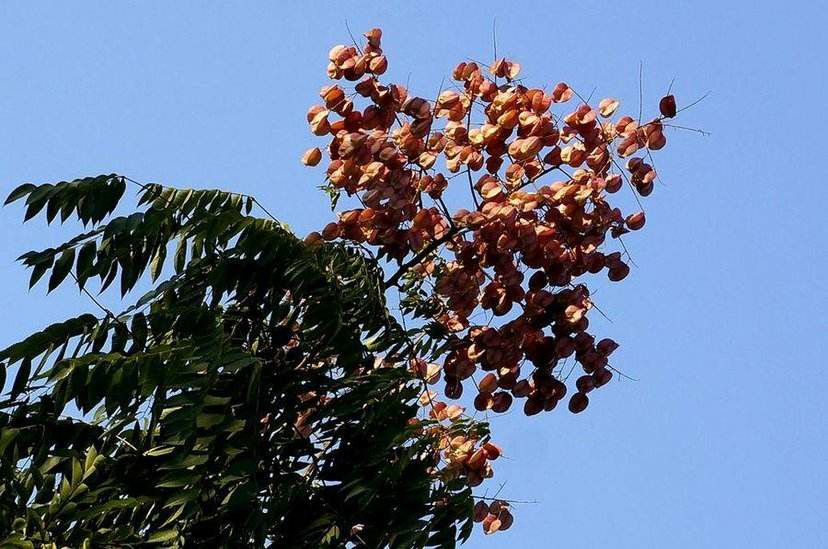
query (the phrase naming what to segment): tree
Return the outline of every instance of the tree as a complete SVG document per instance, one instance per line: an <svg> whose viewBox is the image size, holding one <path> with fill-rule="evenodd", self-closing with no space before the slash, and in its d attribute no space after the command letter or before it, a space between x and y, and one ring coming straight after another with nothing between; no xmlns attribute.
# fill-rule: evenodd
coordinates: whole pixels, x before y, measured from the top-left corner
<svg viewBox="0 0 828 549"><path fill-rule="evenodd" d="M128 181L123 176L106 175L50 185L23 185L8 200L26 199L28 220L45 209L47 219L76 217L93 229L55 248L24 254L20 259L32 269L31 286L47 274L49 291L68 280L85 292L91 278L99 278L102 290L119 280L121 293L127 294L146 270L156 283L163 278L170 259L175 271L122 313L86 314L51 326L0 352L3 373L17 364L15 379L0 411L0 538L3 546L131 546L136 544L215 546L339 546L347 541L373 546L422 546L427 542L448 544L470 532L471 492L462 478L435 478L434 437L412 422L418 409L419 383L406 369L392 366L410 353L404 332L386 310L378 266L347 245L305 246L276 221L248 216L256 201L249 197L228 192L141 186L141 211L101 223L116 208ZM453 430L486 436L485 426L457 421ZM168 244L175 242L175 252L167 259Z"/></svg>
<svg viewBox="0 0 828 549"><path fill-rule="evenodd" d="M258 201L235 193L143 185L116 174L55 184L20 186L6 202L26 199L26 221L45 211L47 220L77 218L92 229L58 247L20 256L32 271L31 286L47 274L49 291L69 279L96 301L85 285L95 276L103 290L118 281L125 297L148 270L154 288L120 314L86 315L54 325L0 352L1 372L14 368L14 382L0 406L0 534L8 545L231 545L448 547L469 537L473 519L488 533L508 529L513 520L507 501L474 497L471 490L493 475L492 463L503 451L489 439L488 426L446 399L460 399L470 381L477 387L472 406L480 413L503 413L521 398L526 416L553 410L566 396L570 357L583 369L567 402L571 413L583 412L593 390L609 383L615 370L608 360L618 344L589 334L587 314L594 306L586 279L605 270L610 281L621 281L630 271L621 237L645 225L644 209L626 216L608 200L627 183L637 202L651 193L657 180L651 152L666 146L665 129L678 111L672 94L661 99L657 118L614 117L620 102L606 97L594 107L565 82L545 89L525 86L517 62L496 58L487 73L477 62L461 62L451 74L456 85L431 100L410 95L404 86L380 82L388 67L379 29L372 29L363 46L335 46L329 53L329 78L357 82L354 86L326 85L307 116L313 134L328 137L325 189L335 210L342 200L354 204L321 230L300 241L275 220L250 215ZM128 183L139 185L139 212L111 219ZM449 185L469 190L465 207L449 210ZM385 299L390 290L399 291L401 318L390 315ZM314 147L301 158L308 167L321 163L324 152ZM575 97L583 102L569 112L552 112ZM442 395L427 387L443 378Z"/></svg>

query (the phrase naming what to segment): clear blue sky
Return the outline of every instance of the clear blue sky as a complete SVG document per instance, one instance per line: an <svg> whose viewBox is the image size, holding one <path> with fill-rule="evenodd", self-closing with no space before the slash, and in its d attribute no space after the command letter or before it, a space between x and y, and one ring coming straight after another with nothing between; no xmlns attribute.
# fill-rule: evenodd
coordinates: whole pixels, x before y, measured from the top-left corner
<svg viewBox="0 0 828 549"><path fill-rule="evenodd" d="M497 463L504 496L541 502L518 507L516 523L508 533L486 539L478 532L468 547L828 547L828 427L825 419L826 371L826 176L823 132L826 128L826 10L816 2L582 2L366 3L254 2L94 3L0 2L0 190L3 194L22 181L43 182L114 171L141 180L184 186L219 186L253 194L302 235L330 219L325 197L315 190L322 172L302 168L297 159L315 140L307 133L304 112L317 98L330 45L347 41L345 18L356 33L381 25L393 77L424 95L432 94L458 59L491 57L491 26L496 18L500 51L522 62L525 76L538 83L563 81L621 99L637 111L639 61L643 61L646 106L652 110L672 78L680 106L710 90L709 98L686 113L681 122L713 134L669 133L670 145L656 158L663 184L647 200L647 229L629 240L637 266L624 284L601 287L597 300L614 323L595 321L596 329L622 342L615 364L640 381L615 383L597 394L587 413L575 416L559 411L526 419L516 414L495 419L494 425L510 458ZM1 345L49 322L93 307L69 289L45 298L42 286L26 295L27 274L12 261L20 252L54 243L67 233L38 221L23 229L18 207L0 211Z"/></svg>

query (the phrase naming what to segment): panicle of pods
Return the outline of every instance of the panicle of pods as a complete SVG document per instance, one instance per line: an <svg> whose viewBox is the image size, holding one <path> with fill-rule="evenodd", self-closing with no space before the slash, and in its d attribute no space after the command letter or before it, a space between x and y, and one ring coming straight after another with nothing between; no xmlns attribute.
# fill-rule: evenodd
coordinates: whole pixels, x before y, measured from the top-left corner
<svg viewBox="0 0 828 549"><path fill-rule="evenodd" d="M443 327L451 344L441 367L417 360L411 367L430 381L443 377L446 397L456 399L479 369L486 373L476 382L475 409L505 412L520 398L526 415L552 410L569 392L559 368L571 356L583 370L568 401L568 409L575 414L587 408L590 392L607 384L614 375L608 359L618 345L611 339L597 340L588 330L587 312L593 307L590 291L579 277L604 272L610 281L622 281L631 271L621 252L608 249L607 242L645 226L643 210L626 215L608 199L626 184L640 197L650 196L656 179L650 153L666 146L663 121L677 115L674 96L661 98L658 116L646 121L617 113L620 101L606 97L593 107L563 81L547 88L527 87L518 79L522 66L508 59L498 59L488 68L473 62L460 62L452 72L454 88L442 90L434 101L411 95L405 86L380 82L389 65L381 47L381 29L370 30L363 47L339 45L330 50L327 74L335 82L320 89L321 103L311 107L306 116L313 134L330 139L326 150L310 149L301 160L314 167L327 155L326 177L333 191L357 198L361 207L343 211L319 233L308 235L308 241L341 239L375 247L381 256L397 262L399 269L386 281L389 288L409 276L432 282L437 306L433 319ZM495 459L478 440L450 440L439 450L452 470L462 469L473 484L492 474L488 461ZM474 510L487 532L505 529L512 523L507 505L480 504ZM472 196L467 208L450 212L442 197L450 183L467 186ZM425 400L433 419L450 421L464 413L462 407L439 402L430 390ZM493 316L485 325L471 320L480 309Z"/></svg>

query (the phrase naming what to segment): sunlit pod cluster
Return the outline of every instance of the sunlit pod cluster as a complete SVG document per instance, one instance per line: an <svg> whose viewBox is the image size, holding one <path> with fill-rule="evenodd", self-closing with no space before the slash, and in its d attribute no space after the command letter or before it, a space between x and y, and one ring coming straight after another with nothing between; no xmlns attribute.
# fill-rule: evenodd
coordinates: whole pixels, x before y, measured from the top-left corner
<svg viewBox="0 0 828 549"><path fill-rule="evenodd" d="M334 187L358 198L364 207L343 212L318 235L327 240L339 238L379 247L381 254L400 260L441 243L454 257L439 268L431 268L429 256L415 270L434 279L445 306L438 318L451 333L462 334L446 361L445 376L451 396L460 396L458 386L479 368L490 372L478 384L477 409L507 410L514 397L527 399L524 408L528 415L551 408L566 394L566 387L552 375L554 367L573 354L587 375L579 378L569 408L579 412L588 404L586 393L609 382L608 358L617 345L607 338L597 343L587 332L587 311L593 306L587 286L573 282L583 274L606 272L610 281L624 280L630 268L621 252L603 250L608 233L613 239L645 226L642 210L626 216L607 200L627 183L643 198L652 192L657 173L644 157L667 144L662 121L677 114L673 95L661 99L660 116L643 123L628 115L615 117L620 102L608 97L594 107L582 101L566 83L557 83L549 92L519 83L520 64L502 58L487 69L474 62L459 63L451 77L463 88L443 90L434 101L410 95L404 86L379 82L389 63L381 48L381 30L371 30L364 47L336 46L329 53L328 77L357 82L351 94L337 83L321 88L322 104L311 107L307 119L315 135L329 136L327 178ZM468 175L474 207L449 213L440 199L445 189L461 171ZM499 326L472 326L469 319L479 307L500 318L518 306L520 313ZM305 164L314 165L322 160L322 151L313 148L304 155ZM575 104L559 117L550 109L554 104ZM521 379L521 363L532 363L534 373ZM360 110L354 102L363 97L369 104ZM471 122L477 110L483 121ZM437 169L442 156L445 173Z"/></svg>
<svg viewBox="0 0 828 549"><path fill-rule="evenodd" d="M414 96L403 85L380 82L389 65L381 47L381 30L372 29L362 47L339 45L330 50L327 74L335 82L320 89L321 103L311 107L306 116L312 133L330 140L324 152L317 147L304 153L303 162L312 167L327 158L326 175L330 193L357 198L360 207L344 211L308 241L341 239L370 247L399 266L387 285L400 286L414 278L425 282L435 303L431 320L441 324L450 343L440 368L447 398L459 398L467 385L475 386L474 407L480 411L505 412L520 398L526 416L552 410L566 397L570 412L579 413L589 405L589 394L614 378L610 358L618 345L612 339L598 339L589 332L588 312L594 307L586 275L602 274L615 283L627 278L631 267L623 246L610 245L646 225L643 208L625 215L609 198L626 187L638 203L651 194L657 181L651 153L666 146L665 121L678 114L674 97L669 94L659 102L659 115L649 119L619 113L619 100L605 97L594 105L563 81L542 88L523 85L519 63L499 58L488 67L469 60L454 67L449 84L433 99ZM469 195L465 208L449 210L444 195L449 186L461 186ZM574 360L582 371L569 388L564 378ZM490 524L507 525L499 509L484 515ZM443 414L456 410L442 403Z"/></svg>

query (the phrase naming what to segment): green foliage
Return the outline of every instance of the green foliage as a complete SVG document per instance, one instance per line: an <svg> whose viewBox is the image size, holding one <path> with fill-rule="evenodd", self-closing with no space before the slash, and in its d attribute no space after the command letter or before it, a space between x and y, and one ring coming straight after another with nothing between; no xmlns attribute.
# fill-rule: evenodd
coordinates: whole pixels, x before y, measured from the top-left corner
<svg viewBox="0 0 828 549"><path fill-rule="evenodd" d="M48 274L48 292L69 281L83 289L97 277L102 292L117 280L125 297L145 274L155 285L121 313L87 314L52 325L0 351L0 377L13 376L8 392L0 396L0 544L4 547L256 546L293 547L385 546L398 547L449 546L469 536L472 495L462 479L435 481L435 441L408 424L415 415L420 387L405 368L376 366L380 361L402 363L415 351L386 309L380 267L354 249L340 245L307 246L275 221L251 216L253 198L216 190L175 189L158 185L141 186L138 212L108 220L124 193L126 178L108 175L50 185L22 185L6 201L26 200L26 220L45 210L46 220L77 218L90 230L57 247L23 254L20 259L32 271L30 287ZM467 423L461 428L482 430L486 427Z"/></svg>

